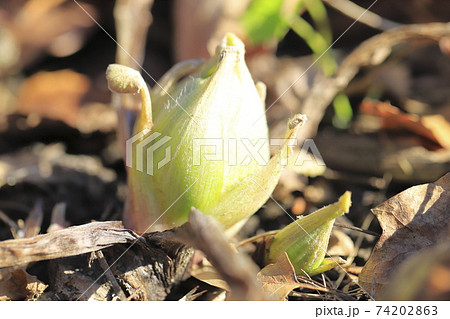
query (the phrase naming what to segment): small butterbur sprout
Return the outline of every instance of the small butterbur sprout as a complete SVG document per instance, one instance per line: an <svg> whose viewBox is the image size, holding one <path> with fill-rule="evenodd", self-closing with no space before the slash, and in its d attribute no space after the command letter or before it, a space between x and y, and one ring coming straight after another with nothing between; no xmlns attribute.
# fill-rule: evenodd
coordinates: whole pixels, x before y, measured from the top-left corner
<svg viewBox="0 0 450 319"><path fill-rule="evenodd" d="M297 274L302 274L315 275L333 268L337 265L337 261L330 258L325 258L327 248L332 228L336 218L348 212L351 205L351 194L348 190L339 198L338 202L332 204L324 207L305 217L300 217L295 221L285 227L276 234L268 249L265 260L267 264L275 262L281 253L286 252Z"/></svg>
<svg viewBox="0 0 450 319"><path fill-rule="evenodd" d="M135 70L125 66L117 64L112 64L108 66L106 72L106 76L108 80L108 85L110 90L119 93L130 93L135 94L146 88L146 85L142 77L139 72Z"/></svg>
<svg viewBox="0 0 450 319"><path fill-rule="evenodd" d="M142 105L142 109L139 121L140 121L139 125L143 128L150 129L153 127L152 118L152 111L150 95L147 85L139 72L131 68L118 64L110 64L106 71L106 77L108 81L108 86L111 91L118 93L136 94L140 93Z"/></svg>
<svg viewBox="0 0 450 319"><path fill-rule="evenodd" d="M307 119L304 115L296 115L288 123L284 143L270 159L268 133L264 107L265 87L262 83L255 84L246 65L244 44L234 34L227 34L217 48L215 54L207 61L186 61L174 66L150 92L151 102L147 99L146 84L136 78L136 71L128 73L114 65L107 76L110 88L117 93L140 93L142 98L142 109L134 127L132 154L128 172L129 196L129 208L126 212L124 223L138 231L160 230L172 228L186 222L190 208L194 207L216 218L231 234L265 203L276 185L282 169L282 159L288 155L289 139L294 138L298 129ZM120 71L123 77L123 84L120 80Z"/></svg>

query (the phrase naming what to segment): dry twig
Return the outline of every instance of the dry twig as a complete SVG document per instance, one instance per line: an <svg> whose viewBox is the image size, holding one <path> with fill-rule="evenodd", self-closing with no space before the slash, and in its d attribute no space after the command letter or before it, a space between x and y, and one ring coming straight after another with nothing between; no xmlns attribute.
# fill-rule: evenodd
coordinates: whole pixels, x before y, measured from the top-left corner
<svg viewBox="0 0 450 319"><path fill-rule="evenodd" d="M29 238L10 240L0 242L0 268L24 265L32 262L78 255L81 254L99 250L120 243L129 243L134 241L139 237L133 232L121 227L121 222L113 221L111 222L96 222L79 226L75 226L62 230Z"/></svg>
<svg viewBox="0 0 450 319"><path fill-rule="evenodd" d="M233 250L228 240L222 227L212 217L204 215L198 209L192 208L190 214L188 223L174 230L177 236L192 246L204 252L209 260L229 286L231 291L231 298L235 300L265 300L266 298L260 286L256 280L256 275L259 269L253 261L248 256Z"/></svg>
<svg viewBox="0 0 450 319"><path fill-rule="evenodd" d="M359 6L353 2L348 0L323 0L326 4L342 13L351 18L369 26L377 29L385 31L391 29L401 26L402 24L391 21L376 14L370 11L366 11L364 8Z"/></svg>
<svg viewBox="0 0 450 319"><path fill-rule="evenodd" d="M393 48L401 44L409 44L409 45L426 42L439 42L442 38L450 36L450 23L430 23L426 24L414 24L404 26L384 32L369 39L363 42L344 59L335 76L328 78L317 76L311 89L309 94L303 102L302 112L308 116L308 120L305 124L298 137L300 146L304 140L315 135L319 124L324 114L327 107L331 102L337 93L343 90L349 83L362 67L375 66L383 63L390 54Z"/></svg>

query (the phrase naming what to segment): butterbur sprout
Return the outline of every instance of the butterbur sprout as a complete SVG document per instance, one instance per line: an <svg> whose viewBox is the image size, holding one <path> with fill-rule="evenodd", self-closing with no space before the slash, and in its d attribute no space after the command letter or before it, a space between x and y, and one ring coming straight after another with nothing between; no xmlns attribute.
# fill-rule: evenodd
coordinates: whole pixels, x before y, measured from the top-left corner
<svg viewBox="0 0 450 319"><path fill-rule="evenodd" d="M122 88L137 88L143 98L142 109L134 129L132 155L133 160L128 170L129 206L125 216L126 225L142 232L168 229L186 223L191 206L214 217L231 233L236 232L244 222L266 202L277 183L282 169L281 160L288 155L288 139L294 138L298 129L307 118L303 115L296 115L288 122L284 145L270 159L267 122L265 115L265 86L261 82L255 84L246 65L244 43L233 34L227 34L217 47L214 55L207 62L186 61L174 66L150 92L152 103L146 97L143 81L135 79L136 73L122 74L126 83L117 85L118 77L111 73L107 74L110 88L119 93L131 93ZM130 79L136 80L137 86L130 85Z"/></svg>
<svg viewBox="0 0 450 319"><path fill-rule="evenodd" d="M351 205L351 194L348 190L339 198L338 202L332 204L324 207L304 217L300 217L296 220L279 231L275 236L266 254L266 263L275 263L279 256L286 251L294 268L298 274L306 273L311 276L333 268L338 264L333 259L325 257L332 228L336 218L348 212Z"/></svg>

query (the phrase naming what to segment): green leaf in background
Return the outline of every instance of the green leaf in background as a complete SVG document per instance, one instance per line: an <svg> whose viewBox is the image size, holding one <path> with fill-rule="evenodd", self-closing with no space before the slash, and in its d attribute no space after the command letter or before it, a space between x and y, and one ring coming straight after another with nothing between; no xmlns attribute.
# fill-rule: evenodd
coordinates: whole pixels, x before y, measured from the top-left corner
<svg viewBox="0 0 450 319"><path fill-rule="evenodd" d="M323 37L327 43L327 45L330 45L332 41L332 34L330 25L325 5L323 3L321 0L306 0L300 1L306 5L306 8L319 32Z"/></svg>
<svg viewBox="0 0 450 319"><path fill-rule="evenodd" d="M282 19L280 12L283 0L253 0L249 6L242 19L243 25L252 42L258 44L275 38L279 40L283 38L289 27L288 23Z"/></svg>
<svg viewBox="0 0 450 319"><path fill-rule="evenodd" d="M333 120L333 125L338 128L347 128L353 116L353 111L349 100L346 94L340 93L333 99L333 105L335 113Z"/></svg>
<svg viewBox="0 0 450 319"><path fill-rule="evenodd" d="M281 40L290 28L306 42L316 57L320 57L319 63L325 75L329 76L333 75L337 68L337 64L330 52L324 53L328 48L332 40L332 34L325 6L321 0L252 0L242 19L243 26L251 40L254 44L259 44L274 39ZM302 9L308 11L317 29L316 29L298 14Z"/></svg>
<svg viewBox="0 0 450 319"><path fill-rule="evenodd" d="M329 45L323 36L318 32L305 20L301 16L295 15L290 16L290 26L294 32L302 38L307 44L313 52L316 57L320 57L319 63L325 75L330 76L334 74L337 68L337 64L335 60L329 51L324 54L323 53L328 49Z"/></svg>

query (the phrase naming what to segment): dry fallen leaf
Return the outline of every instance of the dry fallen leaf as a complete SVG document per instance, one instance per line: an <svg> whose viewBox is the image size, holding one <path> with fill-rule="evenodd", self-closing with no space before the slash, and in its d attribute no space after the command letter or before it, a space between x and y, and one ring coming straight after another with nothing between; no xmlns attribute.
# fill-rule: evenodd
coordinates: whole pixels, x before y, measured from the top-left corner
<svg viewBox="0 0 450 319"><path fill-rule="evenodd" d="M295 271L286 253L282 253L275 264L270 264L263 268L257 275L257 279L261 284L263 289L271 300L281 301L285 299L286 297L292 290L301 286L296 277Z"/></svg>
<svg viewBox="0 0 450 319"><path fill-rule="evenodd" d="M411 300L439 300L441 301L450 300L450 241L439 245L424 249L412 256L402 263L398 270L394 275L392 280L381 299L384 300L402 300L406 301Z"/></svg>
<svg viewBox="0 0 450 319"><path fill-rule="evenodd" d="M25 221L24 226L21 233L24 238L28 238L33 237L39 234L40 230L41 230L42 222L44 215L43 209L43 205L42 201L38 201L35 205L33 209L30 211L28 216Z"/></svg>
<svg viewBox="0 0 450 319"><path fill-rule="evenodd" d="M420 250L450 240L450 221L448 208L450 204L450 173L447 174L434 183L425 184L412 187L391 198L372 210L377 217L384 232L375 247L373 253L364 267L359 278L361 284L371 295L380 296L384 291L385 287L392 279L392 275L407 257Z"/></svg>
<svg viewBox="0 0 450 319"><path fill-rule="evenodd" d="M360 106L360 110L364 113L377 116L383 120L383 128L405 129L428 139L444 148L449 149L450 147L450 123L441 115L432 115L420 116L413 114L408 114L403 112L398 108L387 102L382 102L365 99Z"/></svg>
<svg viewBox="0 0 450 319"><path fill-rule="evenodd" d="M329 241L327 252L328 255L333 256L349 256L353 253L354 249L354 244L352 240L348 235L341 231L333 228Z"/></svg>
<svg viewBox="0 0 450 319"><path fill-rule="evenodd" d="M39 281L36 276L30 275L21 269L17 269L11 273L9 278L6 280L0 281L0 301L7 300L36 300L44 291L48 286Z"/></svg>
<svg viewBox="0 0 450 319"><path fill-rule="evenodd" d="M231 291L228 285L226 282L220 275L214 267L210 264L206 258L203 258L201 262L197 264L192 265L190 271L190 275L193 277L210 285L224 290Z"/></svg>
<svg viewBox="0 0 450 319"><path fill-rule="evenodd" d="M19 94L19 111L24 114L35 114L39 116L55 120L60 120L74 127L77 125L77 117L79 113L81 99L89 89L90 82L87 76L70 70L62 70L51 72L40 72L29 77L24 83Z"/></svg>
<svg viewBox="0 0 450 319"><path fill-rule="evenodd" d="M95 22L83 11L84 9L96 20L98 16L97 11L93 5L80 1L77 3L67 0L49 0L45 1L35 0L29 0L27 1L14 1L14 5L11 3L0 4L0 8L4 24L14 35L15 39L20 47L18 64L22 65L28 65L41 57L46 51L56 56L61 57L70 55L81 49ZM82 6L83 10L79 7Z"/></svg>

